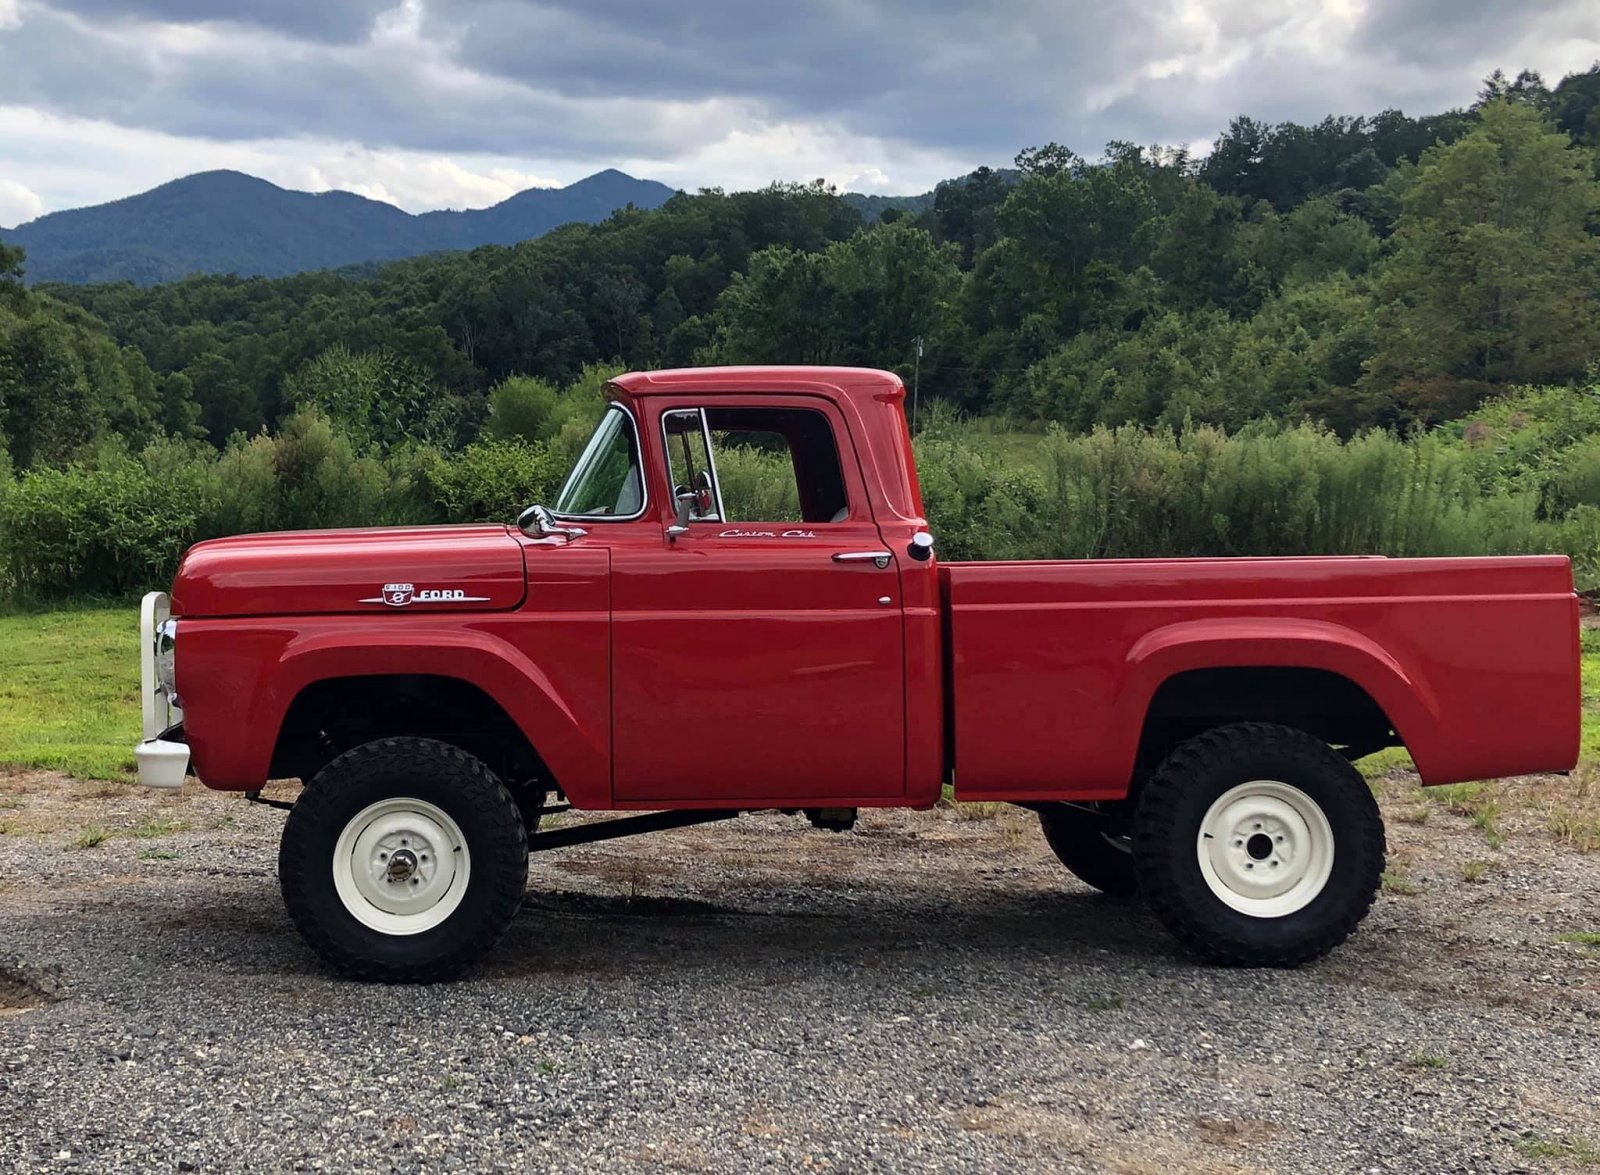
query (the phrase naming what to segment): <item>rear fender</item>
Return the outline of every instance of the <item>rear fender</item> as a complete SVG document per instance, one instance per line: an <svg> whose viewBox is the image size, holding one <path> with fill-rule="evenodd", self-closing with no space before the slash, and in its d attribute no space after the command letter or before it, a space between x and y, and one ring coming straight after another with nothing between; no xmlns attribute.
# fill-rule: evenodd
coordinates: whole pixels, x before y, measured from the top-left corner
<svg viewBox="0 0 1600 1175"><path fill-rule="evenodd" d="M1316 620L1256 618L1224 618L1181 622L1147 633L1128 650L1128 690L1119 744L1128 748L1130 773L1146 715L1158 688L1175 675L1194 670L1243 667L1314 669L1334 673L1362 688L1385 714L1424 772L1440 725L1440 707L1433 690L1374 640L1342 625Z"/></svg>

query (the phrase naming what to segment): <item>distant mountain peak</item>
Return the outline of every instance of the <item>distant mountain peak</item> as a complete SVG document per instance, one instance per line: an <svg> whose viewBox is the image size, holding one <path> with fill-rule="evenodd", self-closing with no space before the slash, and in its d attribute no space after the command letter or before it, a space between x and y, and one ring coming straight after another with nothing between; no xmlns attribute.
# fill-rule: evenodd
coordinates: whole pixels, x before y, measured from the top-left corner
<svg viewBox="0 0 1600 1175"><path fill-rule="evenodd" d="M608 168L562 188L530 188L486 209L412 214L387 203L342 190L312 193L287 189L247 173L223 168L179 177L140 194L92 207L56 212L4 232L5 242L25 247L27 280L81 283L125 280L147 285L201 272L273 276L494 244L509 245L573 221L595 223L626 206L656 208L673 195L673 188Z"/></svg>
<svg viewBox="0 0 1600 1175"><path fill-rule="evenodd" d="M232 169L213 169L179 177L157 186L150 191L217 188L222 187L247 187L257 189L287 190L265 179ZM127 199L138 199L137 195Z"/></svg>

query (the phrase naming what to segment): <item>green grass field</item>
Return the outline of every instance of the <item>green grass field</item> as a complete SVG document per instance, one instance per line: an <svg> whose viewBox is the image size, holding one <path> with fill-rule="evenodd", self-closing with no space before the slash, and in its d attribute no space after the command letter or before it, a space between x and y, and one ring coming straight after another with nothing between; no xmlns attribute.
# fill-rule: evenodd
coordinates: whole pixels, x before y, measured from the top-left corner
<svg viewBox="0 0 1600 1175"><path fill-rule="evenodd" d="M81 778L118 779L133 771L131 748L139 736L137 605L98 605L0 616L0 766L57 769ZM1583 757L1588 762L1600 761L1600 629L1583 629ZM1370 777L1410 765L1403 749L1370 756L1361 765Z"/></svg>
<svg viewBox="0 0 1600 1175"><path fill-rule="evenodd" d="M1581 632L1582 719L1581 756L1587 763L1600 759L1600 628L1585 627Z"/></svg>
<svg viewBox="0 0 1600 1175"><path fill-rule="evenodd" d="M140 735L138 684L139 664L137 604L121 606L94 606L0 616L0 764L17 767L57 769L82 778L118 779L133 771L132 747Z"/></svg>

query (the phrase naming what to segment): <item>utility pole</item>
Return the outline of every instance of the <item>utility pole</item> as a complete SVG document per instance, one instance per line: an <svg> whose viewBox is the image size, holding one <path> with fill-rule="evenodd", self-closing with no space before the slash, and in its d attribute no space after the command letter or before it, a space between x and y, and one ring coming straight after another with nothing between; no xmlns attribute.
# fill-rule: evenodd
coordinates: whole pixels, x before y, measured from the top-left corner
<svg viewBox="0 0 1600 1175"><path fill-rule="evenodd" d="M918 423L918 411L919 397L918 393L920 369L920 360L923 354L923 338L919 335L915 341L915 352L913 386L913 413L912 432L917 431Z"/></svg>

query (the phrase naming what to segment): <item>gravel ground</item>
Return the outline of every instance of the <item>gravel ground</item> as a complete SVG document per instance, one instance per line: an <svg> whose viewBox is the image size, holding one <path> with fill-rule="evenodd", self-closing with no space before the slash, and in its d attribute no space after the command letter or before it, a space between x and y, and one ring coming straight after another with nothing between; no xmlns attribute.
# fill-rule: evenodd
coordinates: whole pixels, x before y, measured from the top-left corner
<svg viewBox="0 0 1600 1175"><path fill-rule="evenodd" d="M323 975L283 915L274 874L280 813L190 788L173 797L34 774L0 778L0 1169L17 1170L1053 1171L1184 1172L1221 1171L1558 1171L1599 1162L1600 949L1556 941L1562 933L1600 930L1600 860L1514 827L1502 849L1441 806L1422 824L1403 780L1390 808L1392 857L1403 875L1352 941L1323 963L1294 972L1219 971L1186 961L1143 910L1094 896L1059 869L1024 812L867 813L855 833L831 835L779 814L535 856L529 898L512 932L475 979L433 989L356 986Z"/></svg>

